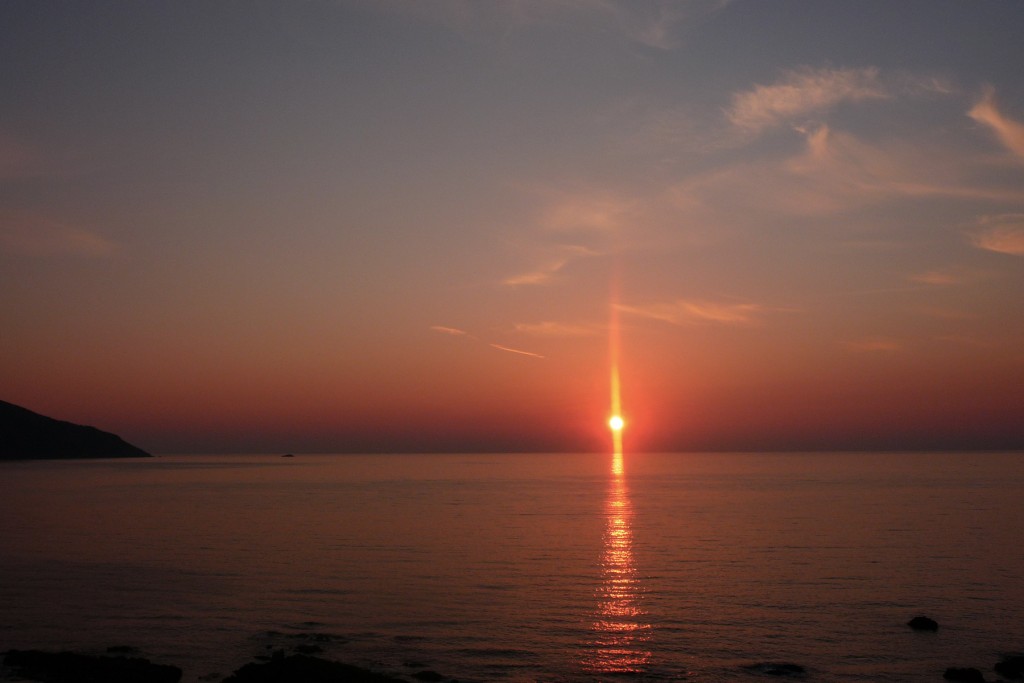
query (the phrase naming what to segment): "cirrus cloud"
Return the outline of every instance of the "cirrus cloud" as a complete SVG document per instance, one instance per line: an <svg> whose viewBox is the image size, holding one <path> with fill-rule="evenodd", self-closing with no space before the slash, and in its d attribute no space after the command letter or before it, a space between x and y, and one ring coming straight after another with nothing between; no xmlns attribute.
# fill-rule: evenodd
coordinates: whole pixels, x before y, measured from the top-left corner
<svg viewBox="0 0 1024 683"><path fill-rule="evenodd" d="M456 328L440 325L433 325L430 329L437 332L453 336L469 336L466 331Z"/></svg>
<svg viewBox="0 0 1024 683"><path fill-rule="evenodd" d="M980 249L1017 256L1024 256L1024 214L1005 214L1001 215L984 217L979 222L979 229L972 233L970 237L974 245Z"/></svg>
<svg viewBox="0 0 1024 683"><path fill-rule="evenodd" d="M538 323L519 323L515 325L515 331L525 335L541 337L578 337L593 336L599 333L599 329L593 326L574 324L561 323L553 321L545 321Z"/></svg>
<svg viewBox="0 0 1024 683"><path fill-rule="evenodd" d="M726 116L733 125L748 132L756 133L790 120L796 119L827 110L843 102L853 102L875 99L886 99L892 96L879 78L878 68L871 67L852 69L804 68L786 71L780 80L770 85L757 85L751 90L734 94L731 105L726 111Z"/></svg>
<svg viewBox="0 0 1024 683"><path fill-rule="evenodd" d="M637 306L619 305L615 307L623 312L676 325L711 324L740 325L754 323L759 315L765 311L764 307L751 303L721 303L708 301L679 299L674 301L653 303Z"/></svg>
<svg viewBox="0 0 1024 683"><path fill-rule="evenodd" d="M897 141L868 142L843 131L835 131L825 124L804 131L804 150L792 156L764 159L727 166L687 178L672 188L673 200L680 209L701 209L706 213L726 217L733 224L770 213L798 216L833 215L883 203L936 198L1007 203L1024 202L1024 190L1018 187L985 185L974 178L972 163L940 147Z"/></svg>
<svg viewBox="0 0 1024 683"><path fill-rule="evenodd" d="M572 262L579 259L599 255L596 251L577 245L556 245L550 249L548 254L533 269L505 278L502 283L509 286L536 285L548 284L564 268Z"/></svg>
<svg viewBox="0 0 1024 683"><path fill-rule="evenodd" d="M450 336L459 337L463 337L477 343L485 344L489 347L497 350L518 355L542 359L546 358L544 355L529 351L487 341L481 339L477 336L459 328L442 325L433 325L429 328L435 332Z"/></svg>
<svg viewBox="0 0 1024 683"><path fill-rule="evenodd" d="M1018 156L1024 158L1024 124L1005 116L998 107L995 98L995 89L991 86L985 86L981 100L967 113L972 119L990 128L1005 147Z"/></svg>
<svg viewBox="0 0 1024 683"><path fill-rule="evenodd" d="M910 275L907 279L912 282L938 287L959 285L978 280L983 274L963 267L953 266L948 268L931 270Z"/></svg>

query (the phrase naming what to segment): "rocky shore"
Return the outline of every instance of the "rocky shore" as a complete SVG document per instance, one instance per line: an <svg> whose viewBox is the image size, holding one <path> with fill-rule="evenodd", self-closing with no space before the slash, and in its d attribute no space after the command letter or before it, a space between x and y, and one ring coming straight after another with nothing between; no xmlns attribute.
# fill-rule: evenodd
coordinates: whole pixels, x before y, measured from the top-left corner
<svg viewBox="0 0 1024 683"><path fill-rule="evenodd" d="M6 679L13 675L16 679L52 683L179 683L183 674L182 669L174 665L155 663L145 658L115 654L101 655L89 655L70 652L47 652L35 650L10 650L4 654L3 671ZM225 678L205 676L203 680L220 680L224 683L408 683L408 681L378 673L359 667L305 654L288 654L278 650L267 660L245 664ZM430 671L412 673L411 679L423 681L447 681L451 679Z"/></svg>
<svg viewBox="0 0 1024 683"><path fill-rule="evenodd" d="M49 652L34 650L11 650L4 653L0 679L36 681L44 683L180 683L184 671L179 667L125 654L133 648L113 647L104 655L92 655L69 652ZM226 677L214 673L200 678L211 683L454 683L458 681L431 670L419 670L400 678L372 671L364 668L298 652L289 654L277 649L270 655L242 666ZM987 679L980 669L969 667L949 667L941 676L943 680L965 683L993 683L1024 680L1024 656L1006 656L991 669L1002 678ZM816 676L799 664L765 662L741 666L742 670L755 677L813 680ZM939 680L939 674L935 671L935 680Z"/></svg>
<svg viewBox="0 0 1024 683"><path fill-rule="evenodd" d="M260 637L262 653L230 674L210 673L199 677L205 683L457 683L455 679L424 667L421 663L407 662L401 675L386 674L319 656L332 644L345 643L344 639L325 633L284 633L268 631ZM32 650L10 650L2 654L0 680L37 681L44 683L180 683L184 670L172 664L154 662L140 656L138 650L129 646L108 647L104 654L89 654ZM922 676L933 676L936 681L943 680L964 683L1005 683L1024 680L1024 655L1014 654L1005 656L987 668L995 678L972 666L949 666L945 671L922 672ZM758 662L740 665L739 670L754 678L817 680L819 672L791 662ZM938 622L919 615L906 624L915 631L929 633L938 632Z"/></svg>
<svg viewBox="0 0 1024 683"><path fill-rule="evenodd" d="M184 672L179 666L153 662L136 654L134 648L123 646L107 648L107 653L102 655L34 650L10 650L3 654L0 680L23 680L47 683L180 683ZM302 653L313 646L297 645L292 654L280 649L242 666L229 675L209 674L202 677L203 681L227 683L407 683L411 680L429 683L457 682L434 671L420 670L410 673L408 678L397 678L360 667Z"/></svg>

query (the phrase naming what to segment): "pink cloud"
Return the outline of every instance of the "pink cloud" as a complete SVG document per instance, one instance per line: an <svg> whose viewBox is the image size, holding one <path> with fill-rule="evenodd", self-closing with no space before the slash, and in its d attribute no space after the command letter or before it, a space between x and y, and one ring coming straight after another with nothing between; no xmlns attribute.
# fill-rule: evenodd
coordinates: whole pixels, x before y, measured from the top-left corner
<svg viewBox="0 0 1024 683"><path fill-rule="evenodd" d="M505 346L494 343L490 343L489 346L498 350L499 350L516 354L543 359L545 356L535 353Z"/></svg>
<svg viewBox="0 0 1024 683"><path fill-rule="evenodd" d="M568 324L551 321L545 321L540 323L520 323L515 325L515 331L522 334L539 337L576 337L593 336L599 333L599 329L593 326Z"/></svg>
<svg viewBox="0 0 1024 683"><path fill-rule="evenodd" d="M599 253L587 248L576 245L557 245L544 250L549 252L537 266L530 270L505 278L502 283L509 286L540 285L549 283L561 271L569 264L579 259L596 255Z"/></svg>
<svg viewBox="0 0 1024 683"><path fill-rule="evenodd" d="M1024 214L1007 214L995 216L985 217L979 223L980 227L971 236L973 244L980 249L1017 256L1024 256Z"/></svg>
<svg viewBox="0 0 1024 683"><path fill-rule="evenodd" d="M446 326L434 325L430 329L437 332L444 334L455 336L468 336L468 333L460 329Z"/></svg>
<svg viewBox="0 0 1024 683"><path fill-rule="evenodd" d="M995 90L990 86L985 88L982 99L967 113L972 119L987 126L994 132L1001 143L1008 149L1018 156L1024 158L1024 124L1005 116L999 109L995 100Z"/></svg>
<svg viewBox="0 0 1024 683"><path fill-rule="evenodd" d="M765 309L760 305L749 303L722 303L681 299L676 301L647 304L640 306L619 305L618 309L626 313L661 321L676 325L710 323L733 325L754 323L759 314L763 313Z"/></svg>
<svg viewBox="0 0 1024 683"><path fill-rule="evenodd" d="M843 102L854 102L872 99L883 99L891 97L878 78L878 68L869 67L857 69L820 69L804 68L785 72L780 80L770 85L757 85L751 90L735 94L726 115L732 124L746 131L758 132L786 121L797 119L830 109Z"/></svg>
<svg viewBox="0 0 1024 683"><path fill-rule="evenodd" d="M962 267L953 267L932 270L914 274L909 276L908 280L918 283L935 286L949 286L962 284L976 280L983 276L982 274Z"/></svg>

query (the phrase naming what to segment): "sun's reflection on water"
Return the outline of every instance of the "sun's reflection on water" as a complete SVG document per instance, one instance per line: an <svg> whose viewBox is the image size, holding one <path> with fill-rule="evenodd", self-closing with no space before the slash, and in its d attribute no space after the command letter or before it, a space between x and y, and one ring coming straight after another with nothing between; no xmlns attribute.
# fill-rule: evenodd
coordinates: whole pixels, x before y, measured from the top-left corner
<svg viewBox="0 0 1024 683"><path fill-rule="evenodd" d="M626 483L622 451L617 449L612 458L610 484L604 507L606 521L601 560L601 583L597 592L598 604L592 628L593 639L584 668L592 673L619 674L643 672L651 656L649 646L651 627L642 606L643 588L639 580L633 553L632 522L633 510Z"/></svg>

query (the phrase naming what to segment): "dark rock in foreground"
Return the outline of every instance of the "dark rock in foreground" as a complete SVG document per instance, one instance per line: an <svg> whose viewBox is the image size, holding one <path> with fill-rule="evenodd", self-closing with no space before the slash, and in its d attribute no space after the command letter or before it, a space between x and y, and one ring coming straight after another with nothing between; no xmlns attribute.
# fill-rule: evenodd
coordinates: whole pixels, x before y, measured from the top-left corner
<svg viewBox="0 0 1024 683"><path fill-rule="evenodd" d="M943 675L944 679L961 683L984 683L984 678L982 674L978 669L970 667L964 668L956 668L952 667L946 669Z"/></svg>
<svg viewBox="0 0 1024 683"><path fill-rule="evenodd" d="M56 653L31 650L26 651L12 650L5 653L4 664L13 670L16 675L25 679L55 683L176 683L182 678L182 670L175 666L155 664L143 658L93 656L67 652Z"/></svg>
<svg viewBox="0 0 1024 683"><path fill-rule="evenodd" d="M930 631L938 631L938 623L934 620L925 616L916 616L907 623L907 626L915 630Z"/></svg>
<svg viewBox="0 0 1024 683"><path fill-rule="evenodd" d="M767 662L743 666L744 669L752 673L781 677L793 677L798 678L803 677L806 673L805 668L799 665L788 663L779 663Z"/></svg>
<svg viewBox="0 0 1024 683"><path fill-rule="evenodd" d="M277 656L267 663L249 663L236 671L222 683L404 683L403 681L353 666L306 655L292 655L284 657Z"/></svg>
<svg viewBox="0 0 1024 683"><path fill-rule="evenodd" d="M1005 658L994 666L995 671L1006 678L1015 680L1024 678L1024 656L1011 656Z"/></svg>
<svg viewBox="0 0 1024 683"><path fill-rule="evenodd" d="M116 435L91 427L53 419L0 400L0 459L58 459L150 457L150 454L126 442Z"/></svg>

